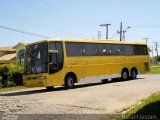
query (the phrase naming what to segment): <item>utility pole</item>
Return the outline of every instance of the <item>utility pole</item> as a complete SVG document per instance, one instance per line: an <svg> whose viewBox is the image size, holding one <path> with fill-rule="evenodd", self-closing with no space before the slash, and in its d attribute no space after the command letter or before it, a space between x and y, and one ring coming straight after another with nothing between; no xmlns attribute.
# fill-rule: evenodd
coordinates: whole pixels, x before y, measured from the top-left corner
<svg viewBox="0 0 160 120"><path fill-rule="evenodd" d="M153 46L152 48L152 59L153 57Z"/></svg>
<svg viewBox="0 0 160 120"><path fill-rule="evenodd" d="M122 30L122 40L125 41L125 32L126 31Z"/></svg>
<svg viewBox="0 0 160 120"><path fill-rule="evenodd" d="M112 25L110 24L103 24L99 25L102 27L106 27L106 39L108 39L108 27Z"/></svg>
<svg viewBox="0 0 160 120"><path fill-rule="evenodd" d="M155 49L157 56L157 64L158 62L158 42L154 42L156 47Z"/></svg>
<svg viewBox="0 0 160 120"><path fill-rule="evenodd" d="M98 31L98 39L101 39L101 31Z"/></svg>
<svg viewBox="0 0 160 120"><path fill-rule="evenodd" d="M121 21L120 26L120 31L118 31L116 32L120 34L120 41L122 41L122 32L123 34L122 28L123 26Z"/></svg>
<svg viewBox="0 0 160 120"><path fill-rule="evenodd" d="M150 38L144 38L146 41L146 45L148 43L148 39Z"/></svg>

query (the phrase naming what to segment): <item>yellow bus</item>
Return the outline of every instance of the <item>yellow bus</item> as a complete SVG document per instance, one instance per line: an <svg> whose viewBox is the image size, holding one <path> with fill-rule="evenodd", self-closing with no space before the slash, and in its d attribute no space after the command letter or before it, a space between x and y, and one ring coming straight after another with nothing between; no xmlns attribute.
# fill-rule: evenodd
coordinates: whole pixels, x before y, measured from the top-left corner
<svg viewBox="0 0 160 120"><path fill-rule="evenodd" d="M97 78L101 80L108 79L121 78L121 80L136 79L137 75L141 73L141 74L145 73L149 71L150 56L149 55L148 48L146 44L141 42L124 42L113 40L98 40L94 39L90 40L88 39L80 40L58 39L47 39L49 40L44 40L33 43L26 46L25 67L24 84L29 87L46 87L47 89L51 89L55 86L60 86L60 85L64 86L69 89L74 87L74 84L78 82L82 79L91 78Z"/></svg>

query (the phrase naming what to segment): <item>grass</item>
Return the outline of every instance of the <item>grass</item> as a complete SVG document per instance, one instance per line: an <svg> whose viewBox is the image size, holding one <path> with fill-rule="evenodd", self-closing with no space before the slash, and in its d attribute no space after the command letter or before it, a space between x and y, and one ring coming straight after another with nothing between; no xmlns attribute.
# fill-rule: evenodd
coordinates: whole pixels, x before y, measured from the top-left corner
<svg viewBox="0 0 160 120"><path fill-rule="evenodd" d="M150 72L148 73L154 74L158 74L159 73L160 75L160 66L151 66L150 68Z"/></svg>
<svg viewBox="0 0 160 120"><path fill-rule="evenodd" d="M156 120L160 119L160 92L156 93L152 95L148 98L144 100L143 100L141 104L136 106L127 112L123 115L120 117L116 119L118 120L133 119L137 120L140 119L158 119Z"/></svg>
<svg viewBox="0 0 160 120"><path fill-rule="evenodd" d="M27 88L23 86L16 86L14 87L4 88L0 88L0 93L3 92L15 91Z"/></svg>

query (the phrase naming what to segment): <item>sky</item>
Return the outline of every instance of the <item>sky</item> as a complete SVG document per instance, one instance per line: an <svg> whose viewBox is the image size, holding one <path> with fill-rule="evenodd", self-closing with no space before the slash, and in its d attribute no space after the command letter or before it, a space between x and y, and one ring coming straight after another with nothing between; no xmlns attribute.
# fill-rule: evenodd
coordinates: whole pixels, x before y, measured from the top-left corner
<svg viewBox="0 0 160 120"><path fill-rule="evenodd" d="M105 39L105 28L98 26L101 24L108 23L112 24L109 27L109 39L119 40L119 34L117 34L117 30L119 30L120 26L120 22L123 22L123 27L124 31L128 26L132 27L126 31L126 41L141 41L145 42L145 38L149 38L148 44L151 48L155 49L155 43L153 42L158 42L160 47L160 40L159 42L160 34L160 14L159 16L160 8L160 0L0 0L0 26L8 27L20 30L53 38L69 38L76 39L93 38L97 38L98 31L101 31L102 39ZM24 34L0 28L0 46L13 46L19 42L23 42L28 43L36 41L43 39L44 38Z"/></svg>

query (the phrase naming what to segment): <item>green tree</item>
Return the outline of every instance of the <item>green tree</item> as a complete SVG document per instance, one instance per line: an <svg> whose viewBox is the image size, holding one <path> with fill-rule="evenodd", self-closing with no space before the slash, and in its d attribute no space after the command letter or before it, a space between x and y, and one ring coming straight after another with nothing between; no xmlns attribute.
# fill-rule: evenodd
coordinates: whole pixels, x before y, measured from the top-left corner
<svg viewBox="0 0 160 120"><path fill-rule="evenodd" d="M157 62L160 62L160 56L156 57L158 56L154 56L153 59L154 64L157 64Z"/></svg>

